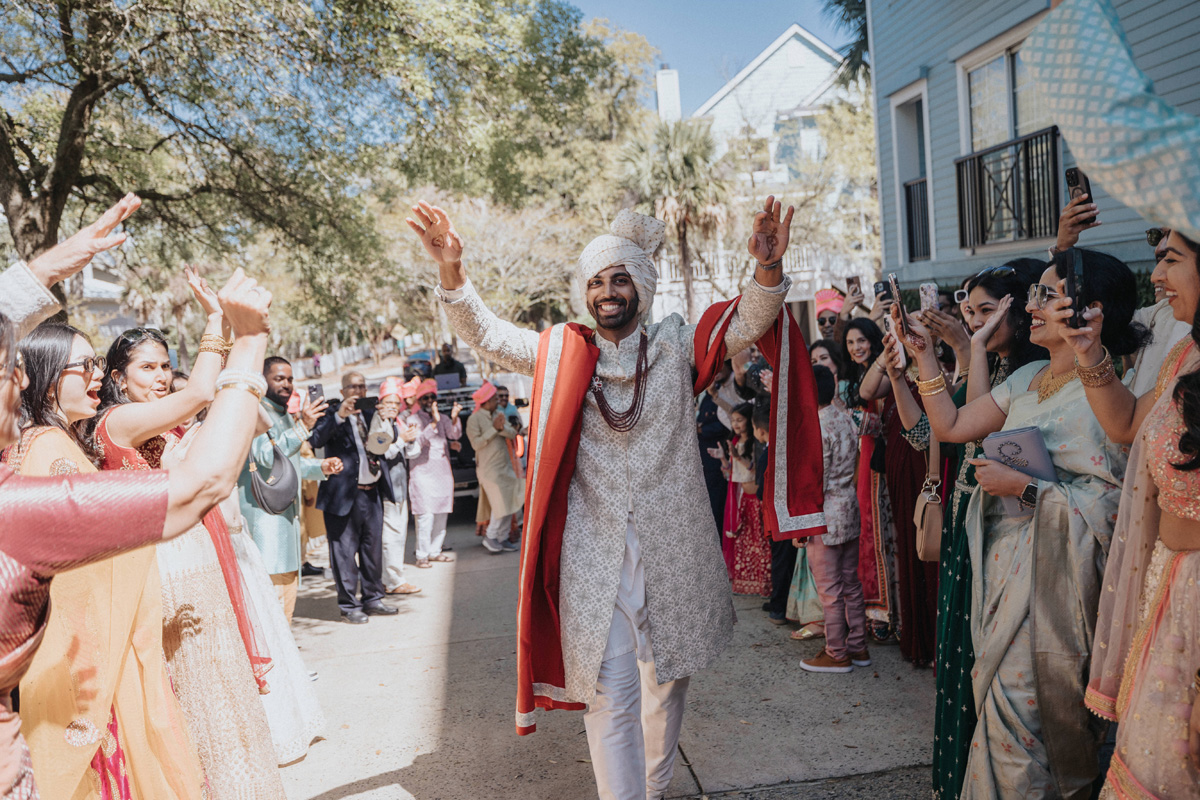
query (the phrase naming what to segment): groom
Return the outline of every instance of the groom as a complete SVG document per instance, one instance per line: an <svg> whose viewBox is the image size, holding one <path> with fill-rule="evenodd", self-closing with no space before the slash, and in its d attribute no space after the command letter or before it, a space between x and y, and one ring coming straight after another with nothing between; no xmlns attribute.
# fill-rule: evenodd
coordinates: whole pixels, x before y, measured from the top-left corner
<svg viewBox="0 0 1200 800"><path fill-rule="evenodd" d="M540 334L498 319L485 306L467 278L462 260L463 242L444 211L420 202L409 222L440 269L439 297L456 332L477 352L507 370L535 377L518 620L518 733L534 731L534 708L587 709L584 721L601 798L660 798L670 784L689 676L712 662L730 642L734 617L730 587L713 522L698 454L693 399L712 379L726 358L758 340L784 368L775 370L777 415L771 431L787 440L771 466L768 527L784 538L822 533L820 439L811 369L795 321L781 310L790 281L781 273L793 210L782 219L780 204L770 197L756 219L749 249L759 266L741 298L710 308L699 326L689 326L676 314L656 324L644 324L658 281L653 255L663 240L664 223L623 209L607 234L593 240L578 259L578 277L596 328L560 324Z"/></svg>

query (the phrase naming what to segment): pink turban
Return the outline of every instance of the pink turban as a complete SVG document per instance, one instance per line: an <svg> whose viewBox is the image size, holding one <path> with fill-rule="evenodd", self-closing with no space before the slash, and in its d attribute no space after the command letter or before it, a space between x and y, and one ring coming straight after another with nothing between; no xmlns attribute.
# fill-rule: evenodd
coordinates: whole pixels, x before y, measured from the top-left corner
<svg viewBox="0 0 1200 800"><path fill-rule="evenodd" d="M844 299L840 292L835 289L830 288L820 290L815 293L816 313L819 314L825 311L831 310L835 312L840 312L844 304Z"/></svg>
<svg viewBox="0 0 1200 800"><path fill-rule="evenodd" d="M294 391L288 401L286 410L288 414L297 414L301 411L302 395L299 391Z"/></svg>
<svg viewBox="0 0 1200 800"><path fill-rule="evenodd" d="M392 397L403 398L404 385L399 377L392 376L385 379L381 385L379 392L379 399L381 400L387 397Z"/></svg>
<svg viewBox="0 0 1200 800"><path fill-rule="evenodd" d="M436 395L438 390L436 381L432 379L424 379L418 386L412 396L414 400L419 398L427 394L432 394Z"/></svg>
<svg viewBox="0 0 1200 800"><path fill-rule="evenodd" d="M415 396L422 382L421 376L415 374L412 379L402 385L401 396L405 399L410 399Z"/></svg>
<svg viewBox="0 0 1200 800"><path fill-rule="evenodd" d="M489 382L485 381L480 388L472 394L472 398L477 408L490 399L496 394L496 388Z"/></svg>

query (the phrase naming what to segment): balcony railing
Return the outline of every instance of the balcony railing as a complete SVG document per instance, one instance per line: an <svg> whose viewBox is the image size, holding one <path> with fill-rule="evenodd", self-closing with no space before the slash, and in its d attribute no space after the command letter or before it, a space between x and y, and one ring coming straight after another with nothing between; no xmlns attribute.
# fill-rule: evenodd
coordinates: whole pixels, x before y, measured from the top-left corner
<svg viewBox="0 0 1200 800"><path fill-rule="evenodd" d="M956 160L959 230L960 247L971 248L993 243L1055 236L1059 214L1059 183L1058 128L1051 127Z"/></svg>
<svg viewBox="0 0 1200 800"><path fill-rule="evenodd" d="M928 199L927 180L923 177L904 183L907 228L908 258L910 262L929 260L931 253L929 229Z"/></svg>

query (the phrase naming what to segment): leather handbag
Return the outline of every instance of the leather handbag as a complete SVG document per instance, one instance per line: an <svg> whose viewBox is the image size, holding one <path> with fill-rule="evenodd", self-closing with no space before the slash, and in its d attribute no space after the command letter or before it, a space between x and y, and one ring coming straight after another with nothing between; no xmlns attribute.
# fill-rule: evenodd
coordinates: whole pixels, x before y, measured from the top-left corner
<svg viewBox="0 0 1200 800"><path fill-rule="evenodd" d="M273 465L270 473L265 479L260 473L252 455L249 459L249 466L251 485L251 491L257 506L266 513L277 515L284 513L297 499L299 487L299 478L294 466L272 438L270 440L273 450Z"/></svg>
<svg viewBox="0 0 1200 800"><path fill-rule="evenodd" d="M925 480L916 501L914 517L917 555L921 561L937 563L940 559L940 552L943 529L943 508L939 491L941 485L940 470L940 444L931 429L927 456L927 471Z"/></svg>

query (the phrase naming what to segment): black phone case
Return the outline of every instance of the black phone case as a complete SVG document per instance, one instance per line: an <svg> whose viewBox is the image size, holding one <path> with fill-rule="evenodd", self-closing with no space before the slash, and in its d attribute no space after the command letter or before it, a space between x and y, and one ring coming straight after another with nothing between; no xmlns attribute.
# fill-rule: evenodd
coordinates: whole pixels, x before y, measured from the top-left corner
<svg viewBox="0 0 1200 800"><path fill-rule="evenodd" d="M1086 321L1083 317L1083 310L1080 306L1079 298L1080 294L1080 288L1077 283L1073 265L1068 263L1064 280L1066 295L1072 299L1072 316L1067 319L1067 324L1071 327L1077 329L1085 326Z"/></svg>
<svg viewBox="0 0 1200 800"><path fill-rule="evenodd" d="M1090 184L1090 181L1085 173L1077 167L1073 167L1066 170L1066 178L1068 189L1068 199L1073 200L1081 194L1087 194L1090 203L1095 201ZM1081 220L1082 224L1090 225L1096 221L1096 215Z"/></svg>

